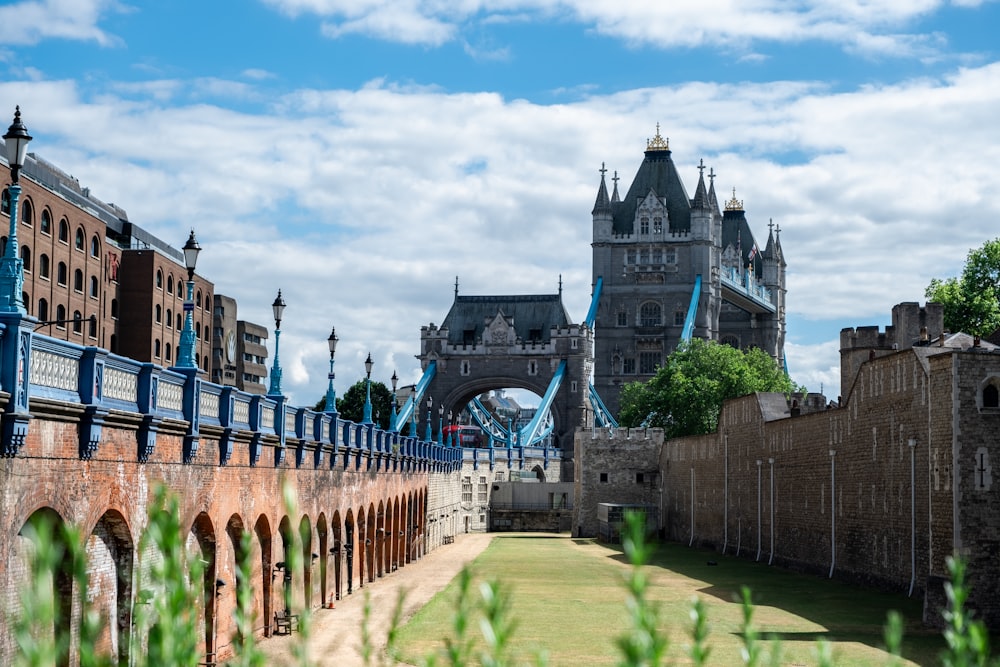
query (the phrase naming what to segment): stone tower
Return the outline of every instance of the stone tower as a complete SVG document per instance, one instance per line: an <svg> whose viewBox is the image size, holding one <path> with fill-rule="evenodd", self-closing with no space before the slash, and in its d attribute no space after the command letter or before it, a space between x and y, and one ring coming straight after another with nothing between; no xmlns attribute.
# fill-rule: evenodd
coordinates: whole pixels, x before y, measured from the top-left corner
<svg viewBox="0 0 1000 667"><path fill-rule="evenodd" d="M656 136L647 142L644 158L624 198L619 196L617 171L609 197L604 166L593 211L593 287L600 292L594 324L595 334L594 386L610 410L617 415L620 391L624 383L649 380L686 333L694 337L715 340L743 349L759 346L784 365L785 263L780 243L780 231L772 226L763 252L751 232L742 203L733 196L720 211L711 170L706 184L703 164L699 165L698 184L693 198L689 197L672 159L668 141L661 136L658 125Z"/></svg>

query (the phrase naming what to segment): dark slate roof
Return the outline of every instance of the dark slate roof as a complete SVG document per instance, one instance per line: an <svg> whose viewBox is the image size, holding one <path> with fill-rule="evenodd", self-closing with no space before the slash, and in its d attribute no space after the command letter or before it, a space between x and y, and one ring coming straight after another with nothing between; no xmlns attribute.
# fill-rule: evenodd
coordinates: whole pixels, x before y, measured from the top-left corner
<svg viewBox="0 0 1000 667"><path fill-rule="evenodd" d="M732 209L727 204L727 210L723 213L722 234L722 249L731 245L736 246L739 241L741 248L742 263L745 266L751 251L755 244L755 240L742 208ZM758 245L758 252L753 261L755 274L761 277L763 268L761 250Z"/></svg>
<svg viewBox="0 0 1000 667"><path fill-rule="evenodd" d="M513 325L517 335L524 341L529 341L533 330L540 331L541 342L547 342L550 338L550 327L565 328L572 323L562 302L560 294L549 295L479 296L457 296L449 312L441 326L449 330L449 344L462 344L467 330L474 330L474 340L479 343L487 321L494 319L499 311L506 317L513 318Z"/></svg>
<svg viewBox="0 0 1000 667"><path fill-rule="evenodd" d="M671 150L659 148L645 151L645 156L627 193L620 203L612 203L613 217L613 232L617 234L632 234L637 203L648 195L651 189L659 197L666 200L669 220L669 229L673 231L690 231L690 221L691 203L671 157Z"/></svg>
<svg viewBox="0 0 1000 667"><path fill-rule="evenodd" d="M592 215L600 213L609 213L611 208L606 186L603 166L602 164L601 176L601 180L598 193L592 213Z"/></svg>

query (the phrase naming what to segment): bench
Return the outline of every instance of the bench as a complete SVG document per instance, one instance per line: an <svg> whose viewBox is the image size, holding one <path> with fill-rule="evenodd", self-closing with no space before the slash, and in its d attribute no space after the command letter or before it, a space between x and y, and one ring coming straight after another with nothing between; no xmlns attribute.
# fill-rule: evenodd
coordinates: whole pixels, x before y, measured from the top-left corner
<svg viewBox="0 0 1000 667"><path fill-rule="evenodd" d="M446 535L442 537L443 544L450 544L454 542L454 536L448 535Z"/></svg>
<svg viewBox="0 0 1000 667"><path fill-rule="evenodd" d="M298 629L298 622L299 618L297 614L292 614L286 611L282 611L274 613L275 630L275 634L289 634Z"/></svg>

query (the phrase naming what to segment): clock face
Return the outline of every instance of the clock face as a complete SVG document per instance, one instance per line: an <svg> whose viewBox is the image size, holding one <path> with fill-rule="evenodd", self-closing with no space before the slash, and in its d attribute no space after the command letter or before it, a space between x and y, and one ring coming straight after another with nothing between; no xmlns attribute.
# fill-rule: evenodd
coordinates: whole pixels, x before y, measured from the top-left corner
<svg viewBox="0 0 1000 667"><path fill-rule="evenodd" d="M236 354L236 338L234 333L231 330L228 334L226 345L227 356L228 362L234 362Z"/></svg>

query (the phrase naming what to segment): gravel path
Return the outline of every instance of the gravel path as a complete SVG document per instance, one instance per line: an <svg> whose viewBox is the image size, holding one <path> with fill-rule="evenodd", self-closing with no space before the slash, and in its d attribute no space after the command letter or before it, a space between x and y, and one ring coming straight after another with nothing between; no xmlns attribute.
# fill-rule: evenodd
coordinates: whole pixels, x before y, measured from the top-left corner
<svg viewBox="0 0 1000 667"><path fill-rule="evenodd" d="M484 533L456 534L454 543L442 546L419 560L380 578L336 602L335 609L315 609L312 615L308 651L309 664L319 667L328 665L351 666L364 664L360 654L362 618L366 592L370 596L371 612L369 624L372 634L372 643L379 649L383 648L388 627L400 590L405 590L404 621L409 618L450 582L463 566L476 558L488 545L494 535ZM266 665L277 667L292 667L296 665L292 653L293 642L300 640L300 635L296 634L262 639L258 645L266 657Z"/></svg>

